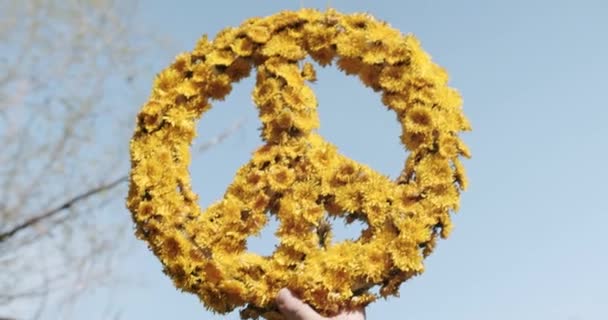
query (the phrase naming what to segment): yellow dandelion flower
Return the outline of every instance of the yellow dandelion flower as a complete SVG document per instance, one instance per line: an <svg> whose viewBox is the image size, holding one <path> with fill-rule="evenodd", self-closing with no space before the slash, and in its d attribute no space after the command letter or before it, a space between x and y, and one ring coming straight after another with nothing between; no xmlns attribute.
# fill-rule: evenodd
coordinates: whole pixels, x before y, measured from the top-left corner
<svg viewBox="0 0 608 320"><path fill-rule="evenodd" d="M258 81L258 85L254 88L253 95L253 99L255 103L258 107L264 105L277 96L280 96L280 91L282 90L281 86L281 82L277 79L270 78L272 79L266 79L262 81Z"/></svg>
<svg viewBox="0 0 608 320"><path fill-rule="evenodd" d="M347 34L342 34L337 37L336 42L337 52L341 58L360 59L362 55L365 51L367 47L366 33L361 31L353 32Z"/></svg>
<svg viewBox="0 0 608 320"><path fill-rule="evenodd" d="M234 41L239 33L239 30L236 28L227 28L222 30L216 35L216 36L212 43L214 47L218 49L222 49L229 48L230 46Z"/></svg>
<svg viewBox="0 0 608 320"><path fill-rule="evenodd" d="M320 221L324 215L325 213L324 209L322 207L314 206L315 207L308 208L304 210L303 214L303 218L312 224L317 225Z"/></svg>
<svg viewBox="0 0 608 320"><path fill-rule="evenodd" d="M214 99L219 100L223 100L225 96L229 94L232 89L231 80L228 75L223 74L217 77L210 79L210 81L206 83L204 89L207 96Z"/></svg>
<svg viewBox="0 0 608 320"><path fill-rule="evenodd" d="M427 132L432 129L435 125L434 123L435 119L433 116L432 111L422 107L415 107L410 110L408 110L405 116L405 125L408 130L412 132Z"/></svg>
<svg viewBox="0 0 608 320"><path fill-rule="evenodd" d="M196 83L190 79L187 79L183 81L176 87L176 93L179 95L183 95L186 99L195 96L199 93L200 89L200 86ZM185 100L180 102L185 102ZM178 102L180 101L175 101Z"/></svg>
<svg viewBox="0 0 608 320"><path fill-rule="evenodd" d="M382 94L382 100L383 104L390 108L394 110L400 115L404 112L409 105L409 101L407 95L403 94L400 92L396 93L387 91Z"/></svg>
<svg viewBox="0 0 608 320"><path fill-rule="evenodd" d="M171 64L170 68L171 68L183 74L183 73L187 72L190 66L191 60L190 55L185 53L183 53L176 56L175 61Z"/></svg>
<svg viewBox="0 0 608 320"><path fill-rule="evenodd" d="M237 38L230 46L231 50L238 56L243 57L248 57L252 55L255 49L255 45L251 39L243 37L244 38Z"/></svg>
<svg viewBox="0 0 608 320"><path fill-rule="evenodd" d="M313 112L306 112L306 110L295 114L293 118L293 128L297 128L303 134L308 134L310 131L319 127L319 119L317 113Z"/></svg>
<svg viewBox="0 0 608 320"><path fill-rule="evenodd" d="M233 304L240 304L244 302L244 298L240 298L243 296L248 297L248 290L242 282L234 280L225 280L217 287L223 291L233 299L234 299Z"/></svg>
<svg viewBox="0 0 608 320"><path fill-rule="evenodd" d="M313 82L317 80L316 73L316 72L313 65L311 63L307 62L306 62L303 67L302 72L302 76L305 80Z"/></svg>
<svg viewBox="0 0 608 320"><path fill-rule="evenodd" d="M458 138L451 134L444 134L439 137L438 142L439 152L443 157L448 158L456 158L458 155L458 147L457 149L458 141L457 143Z"/></svg>
<svg viewBox="0 0 608 320"><path fill-rule="evenodd" d="M151 101L143 107L142 112L138 115L138 119L140 126L148 132L155 130L162 124L163 113L164 107L159 103L155 101Z"/></svg>
<svg viewBox="0 0 608 320"><path fill-rule="evenodd" d="M437 155L431 155L423 159L420 162L417 166L417 175L416 179L419 185L424 186L431 186L439 184L453 184L453 174L448 161L444 157Z"/></svg>
<svg viewBox="0 0 608 320"><path fill-rule="evenodd" d="M309 51L310 56L318 63L322 66L325 66L330 64L334 58L336 54L335 50L334 49L330 47L325 47L327 48L318 49L320 50Z"/></svg>
<svg viewBox="0 0 608 320"><path fill-rule="evenodd" d="M278 56L284 58L288 60L300 60L306 57L306 52L293 40L295 39L286 34L274 35L268 42L266 42L261 51L261 53L269 57Z"/></svg>
<svg viewBox="0 0 608 320"><path fill-rule="evenodd" d="M271 58L266 61L265 65L269 71L282 78L286 81L289 86L296 87L300 87L304 85L304 80L301 75L299 69L297 65L293 63L285 63L284 60L277 58Z"/></svg>
<svg viewBox="0 0 608 320"><path fill-rule="evenodd" d="M206 56L206 54L213 50L213 46L212 44L208 39L207 35L203 35L197 42L192 52L192 57L193 62L197 60L202 57Z"/></svg>
<svg viewBox="0 0 608 320"><path fill-rule="evenodd" d="M280 191L284 190L290 187L293 182L295 178L294 171L284 167L278 167L274 166L270 171L269 182L270 186L273 190Z"/></svg>
<svg viewBox="0 0 608 320"><path fill-rule="evenodd" d="M410 128L409 126L405 125L404 131L409 130L401 135L401 140L404 145L410 150L416 150L424 148L431 148L434 141L431 132L427 130L418 132L409 132Z"/></svg>
<svg viewBox="0 0 608 320"><path fill-rule="evenodd" d="M377 23L371 15L364 13L356 13L348 16L343 16L342 20L342 24L347 28L357 30L365 30L370 25Z"/></svg>
<svg viewBox="0 0 608 320"><path fill-rule="evenodd" d="M388 23L373 22L373 23L367 23L366 34L369 42L386 42L393 41L401 38L401 33L397 30L389 27Z"/></svg>
<svg viewBox="0 0 608 320"><path fill-rule="evenodd" d="M386 60L388 56L388 52L385 46L381 44L377 43L373 43L368 45L364 52L363 52L361 56L364 63L369 64L383 64Z"/></svg>
<svg viewBox="0 0 608 320"><path fill-rule="evenodd" d="M296 110L305 110L313 108L317 106L317 103L315 95L313 91L310 87L306 86L302 86L297 88L291 87L287 87L283 90L282 94L283 98L288 105L292 107Z"/></svg>
<svg viewBox="0 0 608 320"><path fill-rule="evenodd" d="M206 55L207 63L211 65L228 66L234 62L236 60L237 56L235 53L230 50L215 50Z"/></svg>
<svg viewBox="0 0 608 320"><path fill-rule="evenodd" d="M406 80L403 75L407 74L407 70L401 66L386 66L381 72L379 79L379 83L382 88L389 92L402 92L406 88L407 84Z"/></svg>
<svg viewBox="0 0 608 320"><path fill-rule="evenodd" d="M372 88L377 91L380 89L379 82L381 67L374 65L370 65L364 64L359 73L359 77L363 84L367 86Z"/></svg>
<svg viewBox="0 0 608 320"><path fill-rule="evenodd" d="M269 28L265 26L261 25L256 25L249 28L245 31L246 35L254 42L259 43L264 43L268 41L270 39L271 35Z"/></svg>
<svg viewBox="0 0 608 320"><path fill-rule="evenodd" d="M338 68L342 71L349 75L359 74L359 73L363 69L364 65L360 58L341 57L337 62Z"/></svg>
<svg viewBox="0 0 608 320"><path fill-rule="evenodd" d="M164 95L171 88L180 81L182 80L182 75L176 69L169 68L157 75L156 79L154 84L155 92L160 95Z"/></svg>
<svg viewBox="0 0 608 320"><path fill-rule="evenodd" d="M189 140L193 138L195 134L195 125L194 121L195 119L195 115L187 110L186 109L172 108L166 114L163 118L167 123L179 129L179 135L186 137Z"/></svg>
<svg viewBox="0 0 608 320"><path fill-rule="evenodd" d="M147 218L151 216L155 213L156 208L155 207L152 203L147 201L139 202L139 206L138 211L140 214L141 218Z"/></svg>
<svg viewBox="0 0 608 320"><path fill-rule="evenodd" d="M140 170L134 172L133 177L134 182L142 189L159 183L163 176L164 171L161 164L151 161L146 161L140 168Z"/></svg>
<svg viewBox="0 0 608 320"><path fill-rule="evenodd" d="M243 58L238 58L226 69L226 73L233 82L236 82L250 75L251 69L251 65L249 61Z"/></svg>
<svg viewBox="0 0 608 320"><path fill-rule="evenodd" d="M283 11L272 17L272 25L275 33L278 30L292 26L300 22L301 20L300 16L296 12L288 11Z"/></svg>

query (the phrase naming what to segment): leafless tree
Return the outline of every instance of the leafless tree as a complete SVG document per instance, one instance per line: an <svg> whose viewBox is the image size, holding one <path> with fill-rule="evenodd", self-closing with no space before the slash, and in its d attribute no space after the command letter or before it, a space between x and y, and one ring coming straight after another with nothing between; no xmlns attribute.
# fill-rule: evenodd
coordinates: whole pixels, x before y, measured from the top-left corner
<svg viewBox="0 0 608 320"><path fill-rule="evenodd" d="M147 57L167 48L162 39L144 32L145 26L135 25L133 16L144 2L111 0L30 0L26 1L0 1L0 319L68 318L70 307L85 290L117 282L116 263L127 248L121 248L122 239L133 239L130 220L124 206L128 165L128 144L139 103L131 93L136 91ZM202 153L240 128L242 120L215 138L194 149ZM118 318L119 310L104 310L103 318ZM151 84L149 77L141 80L145 88Z"/></svg>
<svg viewBox="0 0 608 320"><path fill-rule="evenodd" d="M133 24L132 16L138 8L136 1L98 0L30 0L26 1L0 1L0 317L23 319L39 318L49 307L49 300L55 305L71 300L84 290L108 280L116 256L120 251L116 238L131 228L122 212L112 208L121 207L125 192L125 175L128 169L127 144L137 106L132 93L138 76L141 72L143 52L153 47L154 40L141 32L142 28Z"/></svg>

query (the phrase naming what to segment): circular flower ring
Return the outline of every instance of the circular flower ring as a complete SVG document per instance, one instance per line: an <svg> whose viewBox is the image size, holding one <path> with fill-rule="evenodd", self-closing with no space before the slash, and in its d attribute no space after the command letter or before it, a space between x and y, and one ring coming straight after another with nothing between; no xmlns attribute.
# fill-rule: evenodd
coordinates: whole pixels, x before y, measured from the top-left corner
<svg viewBox="0 0 608 320"><path fill-rule="evenodd" d="M423 271L423 259L433 250L438 236L446 237L450 229L450 212L457 210L460 192L465 186L464 171L458 157L470 155L457 133L470 128L461 110L461 99L457 92L447 86L448 76L442 68L433 63L413 36L403 34L366 14L345 15L332 10L326 12L304 9L296 12L283 12L269 17L249 19L239 27L222 30L212 42L203 37L192 52L179 55L173 64L157 76L151 96L138 115L136 129L130 145L132 166L127 204L137 227L137 235L148 243L178 288L198 295L208 309L223 313L242 306L241 317L281 319L273 299L280 288L288 287L322 314L331 315L343 308L364 306L380 296L397 295L400 283ZM335 62L346 74L357 75L365 85L382 94L382 103L395 112L403 130L401 140L409 152L402 174L394 181L338 153L335 147L321 138L315 130L319 126L316 97L306 81L315 81L315 71L307 56L323 66ZM247 76L254 67L258 76L252 98L259 109L264 145L255 151L251 160L239 170L223 198L202 211L192 190L188 169L190 162L189 148L194 137L196 120L211 107L209 100L222 100L231 90L231 84ZM271 256L260 256L247 251L247 238L259 232L267 222L268 214L274 214L280 222L276 235L281 241ZM357 240L332 244L328 216L362 221L368 226Z"/></svg>

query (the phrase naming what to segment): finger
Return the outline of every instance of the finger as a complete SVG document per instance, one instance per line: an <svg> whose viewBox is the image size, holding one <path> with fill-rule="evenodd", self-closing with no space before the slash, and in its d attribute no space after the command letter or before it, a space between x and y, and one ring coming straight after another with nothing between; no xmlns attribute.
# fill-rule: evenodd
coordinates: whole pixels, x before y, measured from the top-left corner
<svg viewBox="0 0 608 320"><path fill-rule="evenodd" d="M287 320L321 320L325 319L316 312L308 305L293 295L289 290L284 288L280 290L277 296L276 301L280 311L285 316Z"/></svg>

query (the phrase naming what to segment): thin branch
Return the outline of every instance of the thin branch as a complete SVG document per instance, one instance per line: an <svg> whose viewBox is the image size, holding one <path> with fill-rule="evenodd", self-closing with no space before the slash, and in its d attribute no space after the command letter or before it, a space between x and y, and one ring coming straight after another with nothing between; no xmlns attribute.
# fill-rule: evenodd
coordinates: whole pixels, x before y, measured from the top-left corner
<svg viewBox="0 0 608 320"><path fill-rule="evenodd" d="M80 194L66 201L57 207L41 214L35 216L15 226L9 230L0 234L0 243L4 242L15 235L19 232L25 229L55 216L62 211L70 208L77 203L87 199L90 197L102 192L110 190L118 186L122 183L128 181L128 176L125 175L107 184L104 184ZM222 142L243 126L245 120L241 119L234 124L234 125L220 133L217 137L209 140L199 147L198 152L205 152L214 146Z"/></svg>
<svg viewBox="0 0 608 320"><path fill-rule="evenodd" d="M62 211L68 209L77 203L87 199L92 196L102 192L110 190L118 186L122 183L128 181L128 176L123 176L107 184L105 184L89 190L72 198L55 208L41 214L35 216L15 226L11 229L0 234L0 243L14 236L19 232L40 222L56 215Z"/></svg>
<svg viewBox="0 0 608 320"><path fill-rule="evenodd" d="M243 127L245 123L245 119L243 118L237 121L231 126L225 130L215 137L208 140L198 147L198 152L203 153L209 149L221 143L229 137L235 132L239 130Z"/></svg>

